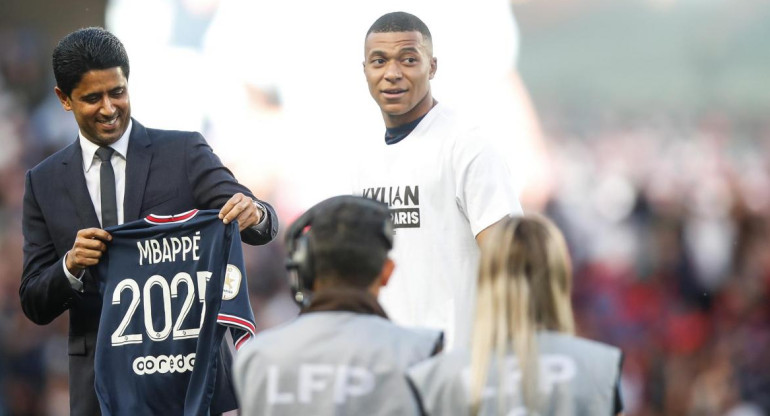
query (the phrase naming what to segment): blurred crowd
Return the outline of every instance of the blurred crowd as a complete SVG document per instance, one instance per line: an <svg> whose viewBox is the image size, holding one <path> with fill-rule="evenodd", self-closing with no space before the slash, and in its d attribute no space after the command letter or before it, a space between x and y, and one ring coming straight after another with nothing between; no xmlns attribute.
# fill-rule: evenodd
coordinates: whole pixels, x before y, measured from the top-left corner
<svg viewBox="0 0 770 416"><path fill-rule="evenodd" d="M715 111L698 116L661 114L641 109L637 115L604 114L591 117L555 108L540 108L551 161L552 182L547 204L540 209L553 218L566 234L574 260L576 309L580 334L622 347L625 357L622 387L627 415L711 415L750 416L770 414L770 313L770 122ZM26 29L0 30L0 415L64 415L67 411L67 314L46 326L38 326L23 317L17 292L22 272L21 212L25 172L52 152L75 140L77 128L72 116L62 110L54 94L48 54L40 34ZM263 247L244 246L254 310L261 328L270 327L296 314L296 308L289 299L283 264L281 237ZM264 178L245 177L236 170L235 174L261 197L275 204L283 226L296 217L299 208L283 202L279 187Z"/></svg>
<svg viewBox="0 0 770 416"><path fill-rule="evenodd" d="M628 415L762 415L770 413L770 342L770 138L770 124L765 120L739 120L718 113L690 119L662 115L598 121L560 131L553 122L549 133L558 183L546 210L563 229L569 241L575 270L574 297L580 333L621 347L625 353L623 391Z"/></svg>

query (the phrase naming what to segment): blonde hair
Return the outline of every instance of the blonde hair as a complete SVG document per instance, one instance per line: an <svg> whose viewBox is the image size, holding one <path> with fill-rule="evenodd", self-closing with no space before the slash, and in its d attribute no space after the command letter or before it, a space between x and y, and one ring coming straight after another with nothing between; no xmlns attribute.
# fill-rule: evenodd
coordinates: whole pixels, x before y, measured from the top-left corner
<svg viewBox="0 0 770 416"><path fill-rule="evenodd" d="M522 373L521 383L525 407L531 410L539 409L538 391L538 359L536 339L536 332L543 329L574 334L574 320L570 296L572 283L571 264L564 237L557 227L544 216L530 214L525 216L505 218L496 224L482 244L479 270L476 314L472 342L471 365L471 403L473 416L479 413L492 355L497 357L500 369L508 352L512 349L518 360ZM503 406L505 376L499 372L499 406Z"/></svg>

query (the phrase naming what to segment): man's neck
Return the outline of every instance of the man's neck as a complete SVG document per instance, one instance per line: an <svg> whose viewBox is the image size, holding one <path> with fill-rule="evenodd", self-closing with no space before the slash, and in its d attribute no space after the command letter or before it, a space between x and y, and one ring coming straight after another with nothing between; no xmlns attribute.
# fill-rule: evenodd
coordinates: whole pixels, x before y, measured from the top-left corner
<svg viewBox="0 0 770 416"><path fill-rule="evenodd" d="M386 124L385 141L387 145L392 145L401 141L411 134L411 133L420 123L438 102L431 98L432 102L432 106L420 116L406 123L403 123L395 127L391 127Z"/></svg>
<svg viewBox="0 0 770 416"><path fill-rule="evenodd" d="M410 110L404 114L394 115L390 115L383 112L383 116L386 128L398 128L398 127L412 122L417 119L424 117L438 102L438 101L433 98L429 91L427 95Z"/></svg>
<svg viewBox="0 0 770 416"><path fill-rule="evenodd" d="M314 293L310 304L302 313L309 313L327 311L340 311L381 316L387 319L387 315L378 302L376 297L367 290L352 288L345 288L331 287L319 290Z"/></svg>

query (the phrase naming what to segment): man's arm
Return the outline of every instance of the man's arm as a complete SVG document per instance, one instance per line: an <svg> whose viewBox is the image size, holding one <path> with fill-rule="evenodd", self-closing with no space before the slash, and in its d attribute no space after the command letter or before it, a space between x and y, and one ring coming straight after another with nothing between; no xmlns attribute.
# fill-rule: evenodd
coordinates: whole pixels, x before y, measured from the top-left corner
<svg viewBox="0 0 770 416"><path fill-rule="evenodd" d="M495 147L482 135L475 133L459 141L455 149L454 162L456 190L457 199L461 208L468 219L471 229L479 246L491 229L505 217L522 213L521 205L508 167Z"/></svg>
<svg viewBox="0 0 770 416"><path fill-rule="evenodd" d="M32 185L31 172L27 172L25 186L22 226L24 241L23 251L24 255L22 279L19 292L22 308L26 316L32 321L41 325L47 324L57 317L69 307L78 294L71 286L65 274L62 264L62 258L57 255L53 242L46 223L36 199Z"/></svg>
<svg viewBox="0 0 770 416"><path fill-rule="evenodd" d="M275 214L267 203L245 195L241 193L236 193L220 210L219 217L225 224L237 220L239 223L239 231L243 232L244 230L251 229L258 232L266 232L271 222L270 217L275 217Z"/></svg>
<svg viewBox="0 0 770 416"><path fill-rule="evenodd" d="M112 239L111 235L102 229L98 228L86 228L78 231L73 247L65 255L65 260L64 265L69 273L73 275L80 275L88 267L97 265L102 255L107 249L106 243Z"/></svg>
<svg viewBox="0 0 770 416"><path fill-rule="evenodd" d="M475 239L480 248L482 246L483 242L489 234L492 229L498 224L503 221L504 218L501 218L501 219L484 229L476 235Z"/></svg>
<svg viewBox="0 0 770 416"><path fill-rule="evenodd" d="M223 220L239 220L242 240L247 244L256 245L265 244L273 239L277 233L278 225L277 215L271 205L256 198L249 189L238 182L229 170L222 163L200 134L196 133L192 139L186 141L186 166L196 202L200 206L211 209L219 208ZM252 201L258 201L265 209L266 216L263 221L261 211Z"/></svg>

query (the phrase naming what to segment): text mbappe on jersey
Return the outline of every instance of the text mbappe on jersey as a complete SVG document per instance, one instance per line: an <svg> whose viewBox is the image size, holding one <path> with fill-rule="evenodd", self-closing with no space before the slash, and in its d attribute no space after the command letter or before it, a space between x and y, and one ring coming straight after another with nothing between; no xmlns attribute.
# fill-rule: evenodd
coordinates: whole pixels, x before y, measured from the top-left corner
<svg viewBox="0 0 770 416"><path fill-rule="evenodd" d="M144 263L151 264L155 264L164 262L191 261L195 261L199 259L199 246L201 238L199 230L193 237L188 236L151 239L137 241L138 255L138 262L141 267Z"/></svg>
<svg viewBox="0 0 770 416"><path fill-rule="evenodd" d="M394 186L367 188L363 189L362 196L385 203L389 206L390 213L394 228L420 228L419 186L414 186Z"/></svg>

